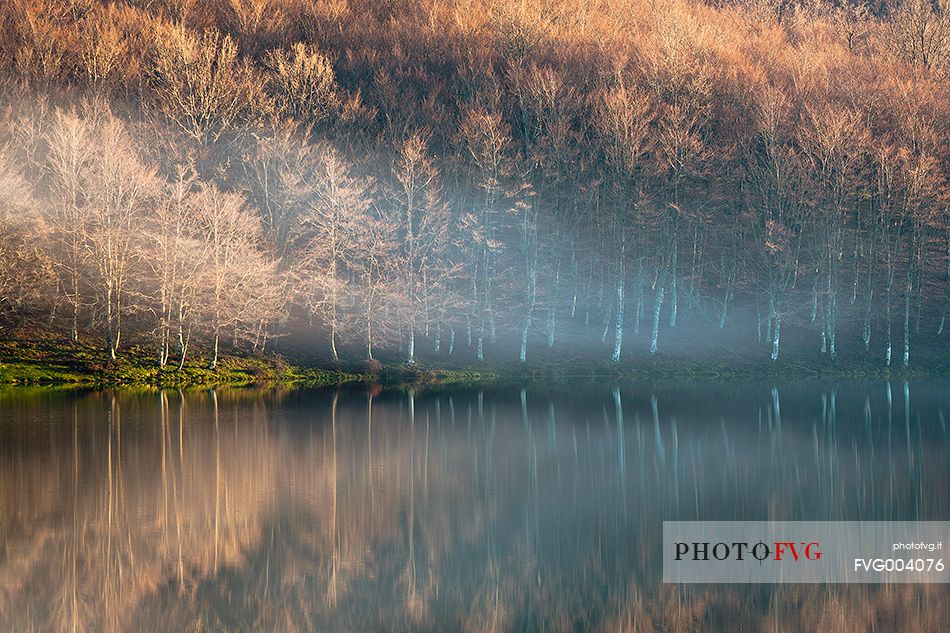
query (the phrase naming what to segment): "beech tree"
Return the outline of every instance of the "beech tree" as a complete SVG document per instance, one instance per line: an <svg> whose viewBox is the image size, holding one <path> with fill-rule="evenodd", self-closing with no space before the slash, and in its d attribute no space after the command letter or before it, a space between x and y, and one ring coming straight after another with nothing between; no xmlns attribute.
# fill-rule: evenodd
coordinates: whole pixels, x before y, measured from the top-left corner
<svg viewBox="0 0 950 633"><path fill-rule="evenodd" d="M930 71L943 72L950 70L950 14L945 1L921 0L903 0L898 5L892 21L887 26L891 45L897 54L909 63L918 65Z"/></svg>
<svg viewBox="0 0 950 633"><path fill-rule="evenodd" d="M513 192L509 189L507 180L512 166L508 154L511 142L508 128L499 114L475 107L467 112L461 123L460 134L470 161L470 176L472 184L478 193L468 222L471 236L469 275L472 281L472 313L468 327L468 339L471 340L471 320L477 324L476 355L479 361L484 359L486 333L493 342L496 330L495 313L493 303L494 292L493 288L498 252L504 243L498 237L505 211L502 204Z"/></svg>
<svg viewBox="0 0 950 633"><path fill-rule="evenodd" d="M239 195L221 191L216 186L204 184L194 196L193 204L198 223L199 239L205 253L206 271L204 282L198 293L198 309L210 335L212 347L210 367L216 368L222 336L229 331L233 334L249 323L256 327L259 321L273 314L270 300L275 301L272 292L260 297L261 288L273 283L272 277L276 272L276 262L269 260L260 250L261 232L259 220L246 208L244 199Z"/></svg>
<svg viewBox="0 0 950 633"><path fill-rule="evenodd" d="M428 336L430 324L436 320L441 295L446 291L445 282L452 268L448 260L448 251L451 229L447 205L442 201L437 180L437 173L427 154L427 143L422 132L416 132L400 143L393 161L392 182L388 194L392 202L392 216L386 219L396 227L395 236L400 249L393 254L396 279L404 295L402 299L402 318L407 330L407 363L415 363L416 331L420 329Z"/></svg>
<svg viewBox="0 0 950 633"><path fill-rule="evenodd" d="M238 46L230 36L210 30L197 34L192 33L182 25L160 25L155 28L151 63L148 74L148 85L153 90L155 104L163 118L173 123L187 138L203 147L211 146L227 135L239 135L268 108L257 73L238 55Z"/></svg>
<svg viewBox="0 0 950 633"><path fill-rule="evenodd" d="M266 62L271 71L270 83L278 108L287 116L313 124L319 124L334 116L340 107L333 69L329 59L317 49L297 41L288 50L280 49L268 52Z"/></svg>
<svg viewBox="0 0 950 633"><path fill-rule="evenodd" d="M79 316L83 303L81 284L85 270L85 203L84 181L94 154L95 147L89 126L76 112L56 111L46 142L48 147L46 163L49 177L51 194L46 216L50 227L50 245L59 280L58 285L63 298L70 311L70 336L73 341L78 341Z"/></svg>
<svg viewBox="0 0 950 633"><path fill-rule="evenodd" d="M111 359L115 359L121 339L123 315L131 308L127 296L136 289L130 288L131 275L141 252L140 236L137 230L141 223L140 219L158 193L159 185L154 168L149 168L140 162L124 124L108 112L96 128L93 143L102 150L89 162L89 173L84 183L85 209L82 228L85 247L94 272L93 281L97 317L105 323L107 349Z"/></svg>
<svg viewBox="0 0 950 633"><path fill-rule="evenodd" d="M95 86L100 86L113 80L116 75L123 70L123 62L127 55L128 42L118 25L116 13L118 10L115 5L109 5L90 12L79 23L79 61L88 82Z"/></svg>
<svg viewBox="0 0 950 633"><path fill-rule="evenodd" d="M807 112L807 122L801 128L801 146L809 160L813 179L818 185L820 205L815 217L816 227L816 269L819 279L815 298L821 329L821 353L827 352L832 360L837 356L837 340L840 262L843 254L846 225L853 210L855 190L862 151L866 142L866 130L862 127L859 113L849 109L841 109L827 104L823 109Z"/></svg>
<svg viewBox="0 0 950 633"><path fill-rule="evenodd" d="M260 351L277 335L292 335L294 352L311 345L338 360L350 345L368 356L417 363L428 356L452 363L555 360L585 355L637 364L641 356L692 353L695 345L784 361L790 350L832 364L841 356L893 365L942 348L950 302L948 15L942 2L906 0L879 8L671 2L585 5L558 0L541 7L508 0L466 8L435 0L420 13L401 0L381 6L265 0L120 0L108 4L67 0L18 0L0 4L0 182L4 183L0 271L4 324L34 324L106 340L104 355L114 357L132 339L154 345L158 366L183 365L191 350L208 351L214 365L225 347Z"/></svg>
<svg viewBox="0 0 950 633"><path fill-rule="evenodd" d="M766 338L770 347L770 358L774 361L779 358L782 320L788 311L794 311L795 307L787 294L797 281L803 249L802 235L808 215L809 193L806 169L802 158L787 134L791 114L789 99L782 90L772 90L760 96L756 105L756 139L749 151L743 223L749 232L748 248L743 252L745 265L749 267L758 285L757 294L765 296L767 329ZM728 301L736 283L737 270L733 262L723 301L721 328L724 322ZM761 332L761 322L756 322L756 328Z"/></svg>
<svg viewBox="0 0 950 633"><path fill-rule="evenodd" d="M340 360L336 342L341 334L347 334L348 324L344 314L344 299L349 290L348 274L360 256L360 240L361 228L370 206L369 185L355 176L353 168L336 150L328 146L321 151L319 172L302 175L295 187L296 194L306 204L299 220L296 240L297 246L297 277L302 280L302 291L308 310L321 316L328 326L330 351L334 361Z"/></svg>
<svg viewBox="0 0 950 633"><path fill-rule="evenodd" d="M618 77L618 86L603 91L598 104L596 123L602 142L606 163L609 167L609 194L605 208L610 252L614 263L614 284L615 290L612 310L615 327L612 360L618 363L621 357L625 311L626 259L632 255L637 260L634 316L637 333L644 310L644 260L646 245L641 239L642 221L639 211L640 197L649 168L647 164L647 153L653 148L652 123L655 115L646 97L634 86L628 86L622 77ZM657 295L659 304L663 290L661 282Z"/></svg>
<svg viewBox="0 0 950 633"><path fill-rule="evenodd" d="M243 165L244 186L248 195L259 212L268 246L277 257L284 259L292 258L291 248L294 235L307 204L306 195L303 190L312 179L312 173L319 169L319 150L300 138L298 130L293 126L279 126L273 132L257 138L245 154Z"/></svg>
<svg viewBox="0 0 950 633"><path fill-rule="evenodd" d="M42 244L47 237L47 229L36 200L27 182L14 166L8 153L0 153L0 317L14 314L25 306L34 307L43 306L50 299L49 294L53 288L54 271L47 253L43 252Z"/></svg>
<svg viewBox="0 0 950 633"><path fill-rule="evenodd" d="M172 181L165 186L166 192L164 200L157 204L145 237L150 243L146 262L154 278L153 283L157 297L155 309L157 315L158 363L161 368L169 362L173 333L177 341L180 367L184 362L193 325L192 317L196 294L200 288L201 276L207 265L206 254L198 237L200 233L199 217L195 212L195 190L197 183L193 170L185 166L179 166Z"/></svg>

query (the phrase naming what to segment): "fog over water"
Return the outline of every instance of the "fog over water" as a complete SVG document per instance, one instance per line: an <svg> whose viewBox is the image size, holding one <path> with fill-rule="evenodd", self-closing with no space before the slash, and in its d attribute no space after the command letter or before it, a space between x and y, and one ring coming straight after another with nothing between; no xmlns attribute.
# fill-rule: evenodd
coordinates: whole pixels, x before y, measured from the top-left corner
<svg viewBox="0 0 950 633"><path fill-rule="evenodd" d="M674 586L661 584L660 538L663 520L943 520L950 509L950 438L946 424L950 398L940 382L782 383L592 385L564 388L504 386L476 389L223 390L195 392L68 392L20 389L0 391L0 630L11 631L651 631L822 630L937 631L950 615L946 586Z"/></svg>

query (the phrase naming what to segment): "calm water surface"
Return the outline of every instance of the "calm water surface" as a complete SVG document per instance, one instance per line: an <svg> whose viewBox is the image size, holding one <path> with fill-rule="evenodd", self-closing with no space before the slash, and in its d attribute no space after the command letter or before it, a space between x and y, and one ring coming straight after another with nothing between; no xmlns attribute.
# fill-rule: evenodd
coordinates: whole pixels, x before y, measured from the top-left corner
<svg viewBox="0 0 950 633"><path fill-rule="evenodd" d="M80 393L21 389L0 390L0 631L138 632L469 631L944 631L950 626L950 591L944 586L673 586L661 584L661 520L950 520L950 385L943 382L830 384L691 384L463 389L264 391L244 390Z"/></svg>

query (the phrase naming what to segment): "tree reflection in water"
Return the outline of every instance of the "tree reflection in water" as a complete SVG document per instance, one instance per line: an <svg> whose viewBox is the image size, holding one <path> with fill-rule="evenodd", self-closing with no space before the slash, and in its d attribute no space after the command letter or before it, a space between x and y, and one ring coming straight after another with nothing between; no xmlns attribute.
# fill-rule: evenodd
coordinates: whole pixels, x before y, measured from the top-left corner
<svg viewBox="0 0 950 633"><path fill-rule="evenodd" d="M950 403L939 383L828 385L635 385L581 389L508 388L312 391L102 392L78 393L16 389L0 392L0 629L7 631L468 631L939 630L950 614L945 586L671 586L661 584L660 542L662 519L832 520L945 519L950 508L950 448L944 410Z"/></svg>

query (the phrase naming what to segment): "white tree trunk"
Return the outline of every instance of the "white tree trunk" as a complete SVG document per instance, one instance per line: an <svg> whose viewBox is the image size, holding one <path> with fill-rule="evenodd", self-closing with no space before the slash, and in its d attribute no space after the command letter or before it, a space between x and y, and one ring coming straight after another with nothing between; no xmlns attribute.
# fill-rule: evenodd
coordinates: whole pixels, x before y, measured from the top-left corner
<svg viewBox="0 0 950 633"><path fill-rule="evenodd" d="M213 348L212 357L209 366L210 369L215 369L218 361L219 351L219 333L216 332L214 336L213 343Z"/></svg>
<svg viewBox="0 0 950 633"><path fill-rule="evenodd" d="M640 334L640 326L644 314L643 265L643 261L641 257L638 261L636 287L636 302L634 320L634 335Z"/></svg>
<svg viewBox="0 0 950 633"><path fill-rule="evenodd" d="M526 351L528 335L531 321L530 314L525 317L523 326L519 354L519 361L523 363L526 361Z"/></svg>
<svg viewBox="0 0 950 633"><path fill-rule="evenodd" d="M773 361L777 360L779 352L780 330L780 320L777 309L775 300L774 289L769 291L769 308L767 334L772 347L770 356Z"/></svg>
<svg viewBox="0 0 950 633"><path fill-rule="evenodd" d="M621 353L623 334L624 312L624 294L625 270L622 262L621 262L618 282L616 299L617 305L615 325L615 331L614 344L612 358L613 362L619 362L621 357Z"/></svg>
<svg viewBox="0 0 950 633"><path fill-rule="evenodd" d="M656 354L658 343L658 335L660 322L661 310L665 292L664 281L665 272L661 272L655 296L653 315L653 321L650 348L650 354Z"/></svg>
<svg viewBox="0 0 950 633"><path fill-rule="evenodd" d="M909 365L910 343L910 298L912 290L912 283L909 273L905 289L904 313L903 336L903 354L902 359L904 368Z"/></svg>
<svg viewBox="0 0 950 633"><path fill-rule="evenodd" d="M678 307L677 276L678 278L677 261L677 252L678 250L676 242L674 240L674 248L672 256L671 269L672 267L671 292L671 310L669 322L670 327L675 327L676 323Z"/></svg>
<svg viewBox="0 0 950 633"><path fill-rule="evenodd" d="M885 314L886 322L886 336L885 359L885 365L890 368L892 357L892 332L891 305L892 293L891 282L889 281L887 286Z"/></svg>

